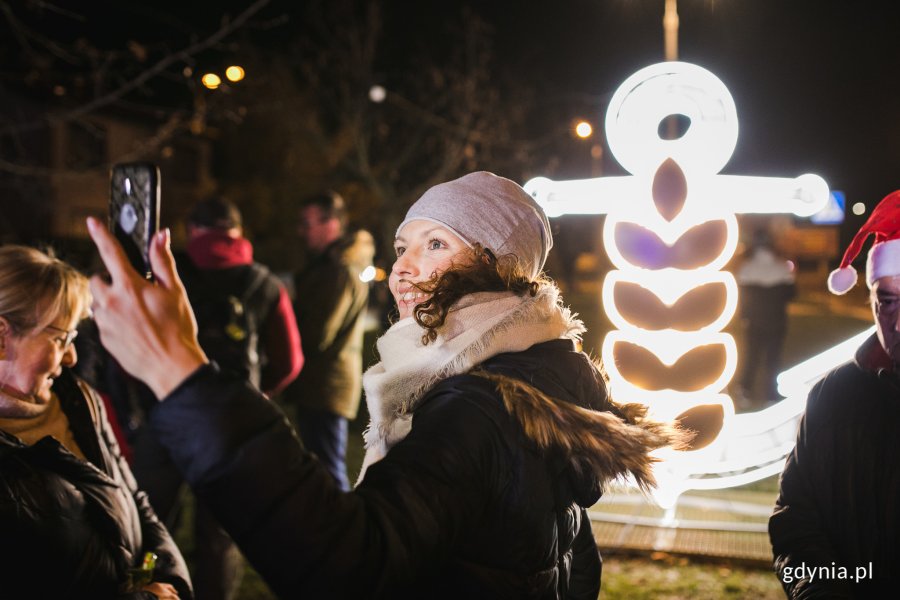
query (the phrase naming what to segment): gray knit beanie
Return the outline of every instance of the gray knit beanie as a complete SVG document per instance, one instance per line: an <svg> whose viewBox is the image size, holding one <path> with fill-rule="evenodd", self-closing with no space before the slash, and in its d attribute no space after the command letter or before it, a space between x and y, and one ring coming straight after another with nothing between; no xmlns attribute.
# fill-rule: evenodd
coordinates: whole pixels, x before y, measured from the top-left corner
<svg viewBox="0 0 900 600"><path fill-rule="evenodd" d="M397 229L397 235L408 222L415 220L428 220L448 228L470 246L478 242L499 257L510 253L516 256L531 279L535 279L542 269L553 243L548 219L543 210L521 186L510 180L485 171L477 171L454 180L434 186L425 192L409 209L404 220Z"/></svg>

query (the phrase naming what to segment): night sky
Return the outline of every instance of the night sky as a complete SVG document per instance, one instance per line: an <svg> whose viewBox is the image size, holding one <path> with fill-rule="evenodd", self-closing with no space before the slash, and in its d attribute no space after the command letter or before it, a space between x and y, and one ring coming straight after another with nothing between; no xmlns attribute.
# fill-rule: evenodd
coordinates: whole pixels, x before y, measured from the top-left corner
<svg viewBox="0 0 900 600"><path fill-rule="evenodd" d="M725 173L790 177L809 171L823 176L833 189L845 190L849 205L860 200L870 206L900 186L900 9L896 3L777 0L680 0L679 59L706 67L724 81L735 99L740 127L738 145ZM525 74L531 67L535 80L544 81L561 90L594 96L603 103L622 81L638 69L660 61L663 55L662 0L580 0L572 2L489 3L504 58ZM594 123L601 123L606 106L598 106ZM854 231L864 217L849 217Z"/></svg>
<svg viewBox="0 0 900 600"><path fill-rule="evenodd" d="M900 184L900 3L822 0L680 0L679 58L706 67L724 81L735 99L740 127L737 149L725 173L792 177L808 171L823 176L832 188L846 192L849 204L862 201L870 207ZM663 0L523 0L447 2L383 1L385 52L414 52L426 46L450 46L458 41L441 29L449 14L458 15L463 3L486 20L492 27L496 69L505 77L529 82L544 107L535 128L568 127L574 117L585 117L600 126L609 97L624 79L644 66L663 60ZM149 6L153 18L116 22L92 13L83 28L99 38L132 37L135 27L145 27L141 35L150 39L159 15L169 11L173 16L165 25L166 35L179 30L185 36L207 34L218 26L224 10L233 15L252 1L224 0L213 7L207 3L159 2L100 3L91 6ZM259 16L262 21L288 15L288 23L263 34L276 52L278 43L303 33L295 2L273 0ZM844 230L855 231L865 217L849 216ZM607 151L605 171L615 173L617 167ZM572 98L579 98L579 114L573 114Z"/></svg>
<svg viewBox="0 0 900 600"><path fill-rule="evenodd" d="M790 177L809 172L819 174L835 189L846 192L848 206L861 201L870 207L900 185L900 3L823 0L679 0L679 59L706 67L724 82L735 99L740 129L737 147L725 173ZM602 123L608 99L622 81L639 69L663 60L663 0L470 1L469 6L493 25L497 69L505 76L530 81L547 108L543 116L552 126L566 127L575 116L590 119L596 127ZM450 7L445 2L386 2L386 39L402 48L414 49L416 44L454 43L431 33ZM842 238L846 241L867 216L848 215ZM618 168L606 151L604 169L613 174ZM583 107L577 115L571 113L571 98L579 98Z"/></svg>

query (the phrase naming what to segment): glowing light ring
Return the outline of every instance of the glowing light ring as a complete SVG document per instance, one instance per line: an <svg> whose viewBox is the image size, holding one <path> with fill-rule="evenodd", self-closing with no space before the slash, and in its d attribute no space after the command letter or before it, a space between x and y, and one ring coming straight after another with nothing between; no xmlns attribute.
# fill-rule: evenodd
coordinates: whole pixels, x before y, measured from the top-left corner
<svg viewBox="0 0 900 600"><path fill-rule="evenodd" d="M617 329L630 333L639 333L642 329L629 322L623 317L616 304L614 296L616 284L620 282L636 284L649 291L668 307L672 307L680 298L697 287L712 283L720 283L726 287L726 303L720 316L701 329L697 330L700 335L720 331L732 318L736 311L738 294L737 284L733 275L718 270L707 275L701 272L687 272L683 270L668 268L656 271L643 270L619 271L610 271L605 278L602 289L602 301L611 322Z"/></svg>
<svg viewBox="0 0 900 600"><path fill-rule="evenodd" d="M732 96L722 82L709 71L693 64L673 61L652 65L637 72L627 79L617 90L610 101L605 122L606 134L611 151L621 165L634 175L650 173L667 158L672 158L685 170L716 173L728 162L736 145L738 135L737 112ZM658 133L659 123L673 113L689 117L691 124L684 136L676 140L660 140Z"/></svg>

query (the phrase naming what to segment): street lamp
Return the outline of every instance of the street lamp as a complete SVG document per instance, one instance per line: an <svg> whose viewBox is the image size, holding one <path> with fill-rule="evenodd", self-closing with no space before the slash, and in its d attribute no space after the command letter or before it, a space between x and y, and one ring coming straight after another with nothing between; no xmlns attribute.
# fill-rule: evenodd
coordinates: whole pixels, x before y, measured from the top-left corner
<svg viewBox="0 0 900 600"><path fill-rule="evenodd" d="M575 127L575 132L578 137L582 139L587 139L592 135L593 131L592 126L586 121L579 121Z"/></svg>
<svg viewBox="0 0 900 600"><path fill-rule="evenodd" d="M595 142L590 148L591 164L591 176L596 177L602 175L602 167L603 147L599 142ZM593 134L593 129L590 123L584 120L579 120L575 125L574 131L577 137L584 140L589 139Z"/></svg>
<svg viewBox="0 0 900 600"><path fill-rule="evenodd" d="M677 0L665 0L665 10L663 19L664 37L664 49L666 61L678 61L678 37L679 19L677 11ZM678 138L679 123L676 116L672 115L666 119L667 139L673 140Z"/></svg>
<svg viewBox="0 0 900 600"><path fill-rule="evenodd" d="M204 86L209 89L214 90L220 86L222 82L220 77L214 73L207 73L202 76L201 81Z"/></svg>
<svg viewBox="0 0 900 600"><path fill-rule="evenodd" d="M665 10L663 20L665 52L665 61L674 61L678 60L678 37L679 19L677 11L677 0L665 0Z"/></svg>
<svg viewBox="0 0 900 600"><path fill-rule="evenodd" d="M232 82L237 82L242 80L245 76L245 70L241 67L236 65L228 66L225 71L225 75L228 80Z"/></svg>

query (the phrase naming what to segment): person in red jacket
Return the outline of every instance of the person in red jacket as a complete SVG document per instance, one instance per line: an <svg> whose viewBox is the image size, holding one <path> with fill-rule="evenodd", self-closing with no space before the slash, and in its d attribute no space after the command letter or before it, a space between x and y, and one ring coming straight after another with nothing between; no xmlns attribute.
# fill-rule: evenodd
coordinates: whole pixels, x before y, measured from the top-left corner
<svg viewBox="0 0 900 600"><path fill-rule="evenodd" d="M233 203L221 196L212 196L197 203L190 212L186 225L188 237L186 253L177 257L186 290L197 320L200 343L207 355L223 369L239 376L270 396L278 393L296 378L304 364L300 335L289 296L279 279L264 266L253 261L253 246L243 235L241 213ZM240 555L235 545L202 503L198 503L194 515L194 579L198 600L232 598L239 585L242 571ZM184 480L152 433L144 431L138 435L134 451L134 473L148 493L152 506L164 521L174 526L180 509Z"/></svg>
<svg viewBox="0 0 900 600"><path fill-rule="evenodd" d="M289 295L284 286L266 267L254 261L252 243L243 236L241 212L233 203L221 196L212 196L196 204L188 217L186 259L180 256L179 266L200 327L200 341L208 355L219 362L221 368L241 370L262 391L270 396L278 394L296 379L305 363L300 334ZM211 329L203 323L202 305L205 300L219 297L238 298L244 305L242 310L255 319L255 332L243 332L249 345L251 337L256 337L255 347L249 348L250 357L221 355L221 347L229 344L228 340L218 340L215 333L210 333L211 338L204 344L204 329Z"/></svg>

